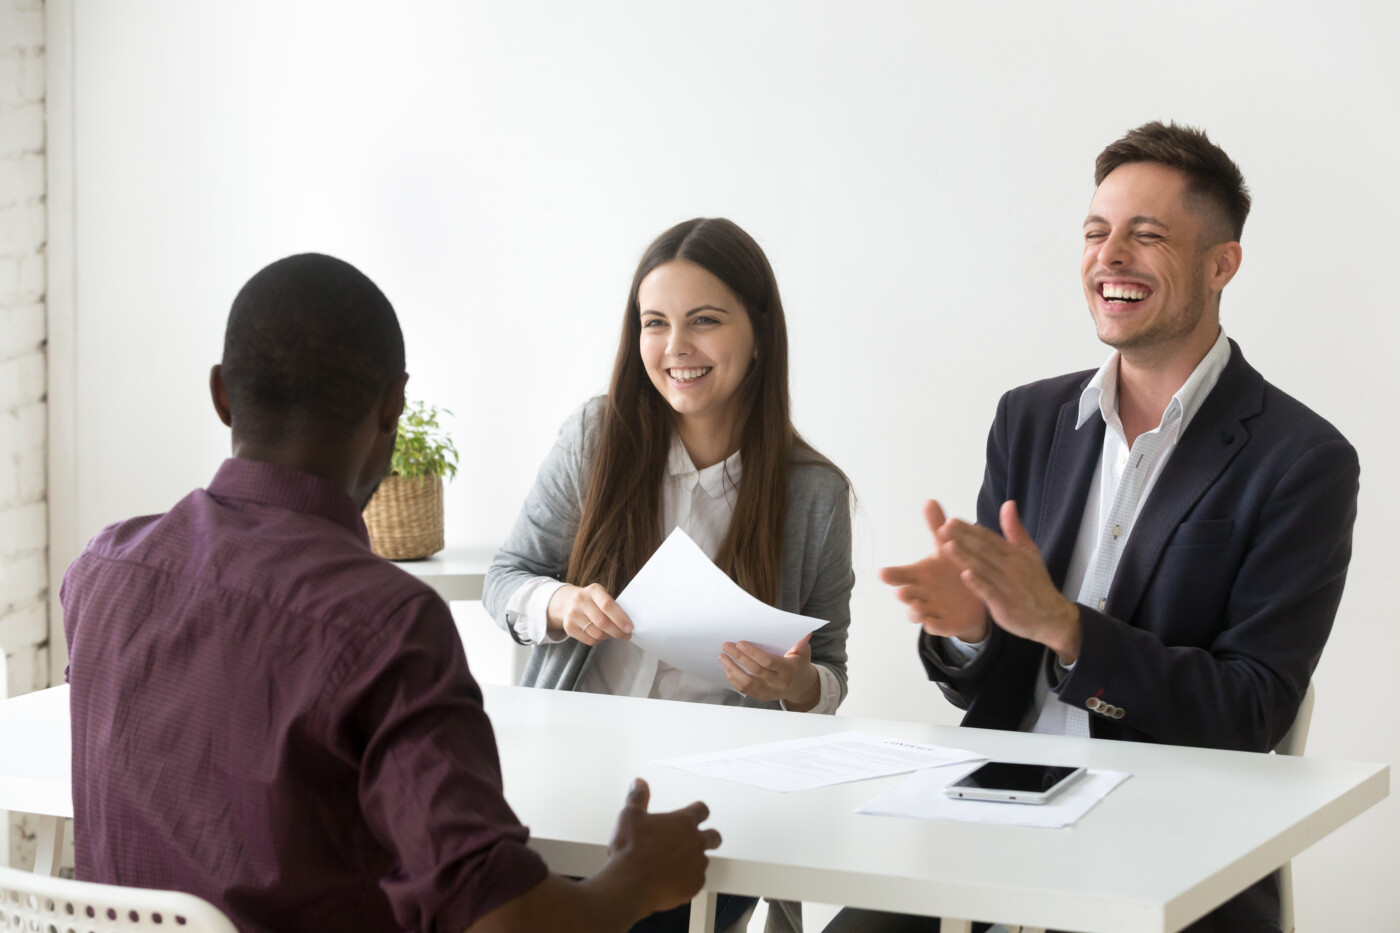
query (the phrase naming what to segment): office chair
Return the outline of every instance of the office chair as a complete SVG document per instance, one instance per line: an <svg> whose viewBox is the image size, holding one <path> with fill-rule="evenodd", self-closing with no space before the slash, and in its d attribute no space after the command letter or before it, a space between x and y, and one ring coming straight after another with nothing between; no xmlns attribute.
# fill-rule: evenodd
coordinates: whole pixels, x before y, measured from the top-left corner
<svg viewBox="0 0 1400 933"><path fill-rule="evenodd" d="M1310 682L1293 724L1274 750L1277 755L1303 756L1316 696L1315 684ZM1281 929L1286 933L1294 933L1295 925L1293 902L1293 887L1290 861L1282 866L1279 872L1280 906Z"/></svg>

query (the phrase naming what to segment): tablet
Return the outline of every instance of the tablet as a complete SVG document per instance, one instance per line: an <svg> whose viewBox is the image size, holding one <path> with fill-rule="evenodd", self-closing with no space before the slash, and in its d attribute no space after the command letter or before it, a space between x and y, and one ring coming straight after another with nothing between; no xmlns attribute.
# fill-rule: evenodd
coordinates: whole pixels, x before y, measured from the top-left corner
<svg viewBox="0 0 1400 933"><path fill-rule="evenodd" d="M966 799L1031 804L1044 804L1082 777L1087 769L1083 767L1046 765L1041 764L991 761L983 764L957 781L945 786L944 793L949 797Z"/></svg>

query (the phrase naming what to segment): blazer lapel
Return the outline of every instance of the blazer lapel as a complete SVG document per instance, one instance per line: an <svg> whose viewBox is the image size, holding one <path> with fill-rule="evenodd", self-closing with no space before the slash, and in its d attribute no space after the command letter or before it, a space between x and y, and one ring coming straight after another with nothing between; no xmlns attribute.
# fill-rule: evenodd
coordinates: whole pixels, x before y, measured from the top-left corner
<svg viewBox="0 0 1400 933"><path fill-rule="evenodd" d="M1116 618L1131 619L1166 545L1184 518L1250 440L1243 420L1257 413L1262 406L1263 378L1248 364L1232 339L1231 357L1219 380L1181 437L1135 522L1107 598L1107 613Z"/></svg>
<svg viewBox="0 0 1400 933"><path fill-rule="evenodd" d="M1077 397L1061 407L1045 477L1041 514L1033 537L1055 585L1062 588L1084 512L1085 501L1101 454L1106 427L1101 417L1093 418L1081 428L1075 428L1080 404Z"/></svg>

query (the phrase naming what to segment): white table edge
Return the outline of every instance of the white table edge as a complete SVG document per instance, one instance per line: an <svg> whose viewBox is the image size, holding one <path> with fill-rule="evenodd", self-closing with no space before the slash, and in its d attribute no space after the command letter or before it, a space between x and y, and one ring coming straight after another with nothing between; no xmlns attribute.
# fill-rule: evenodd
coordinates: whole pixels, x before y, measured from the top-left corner
<svg viewBox="0 0 1400 933"><path fill-rule="evenodd" d="M1351 789L1274 838L1266 847L1255 851L1165 904L1118 899L1103 902L1101 923L1084 927L1081 908L1071 907L1063 914L1055 907L1056 892L1006 888L1003 893L1006 908L995 917L977 917L975 904L986 900L985 892L972 895L966 883L950 884L927 883L926 890L934 892L950 916L959 912L980 921L1030 925L1048 929L1076 929L1084 933L1157 933L1182 930L1243 889L1237 879L1247 875L1246 885L1275 871L1314 844L1389 796L1389 765L1356 762L1375 769ZM704 888L692 906L692 914L706 906L700 902L708 898L712 917L714 894L723 893L791 900L813 900L811 888L837 890L850 887L848 874L816 868L804 869L805 882L799 886L792 885L782 872L767 864L712 854ZM542 855L552 871L577 876L592 875L607 859L607 845L531 838L529 845ZM901 893L898 880L873 874L862 880L865 896L844 896L838 900L845 906L921 914L926 907ZM976 887L979 892L1003 888L994 879Z"/></svg>
<svg viewBox="0 0 1400 933"><path fill-rule="evenodd" d="M1265 848L1256 849L1227 868L1166 904L1164 919L1168 930L1179 930L1203 916L1221 902L1222 892L1234 890L1229 879L1245 875L1256 879L1263 878L1389 796L1389 765L1376 763L1373 772L1347 791L1276 836ZM1281 852L1284 856L1281 862L1278 857Z"/></svg>

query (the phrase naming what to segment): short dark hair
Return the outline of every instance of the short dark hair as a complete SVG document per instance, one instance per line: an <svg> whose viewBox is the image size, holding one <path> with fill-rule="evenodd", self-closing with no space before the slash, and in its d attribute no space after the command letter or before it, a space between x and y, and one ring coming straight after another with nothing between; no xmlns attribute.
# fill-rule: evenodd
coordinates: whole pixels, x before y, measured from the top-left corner
<svg viewBox="0 0 1400 933"><path fill-rule="evenodd" d="M233 301L227 324L221 372L235 426L267 443L284 439L293 422L312 422L322 429L349 429L360 423L392 383L406 371L402 333L390 302L370 279L350 264L326 255L309 253L286 257L263 268L246 283Z"/></svg>
<svg viewBox="0 0 1400 933"><path fill-rule="evenodd" d="M1106 147L1097 158L1095 166L1095 185L1100 185L1111 172L1125 164L1140 162L1158 163L1181 171L1188 179L1188 195L1197 202L1191 207L1215 212L1230 236L1221 235L1219 241L1230 239L1239 240L1251 206L1251 196L1240 169L1221 148L1214 144L1202 129L1154 120L1131 130L1123 137Z"/></svg>

